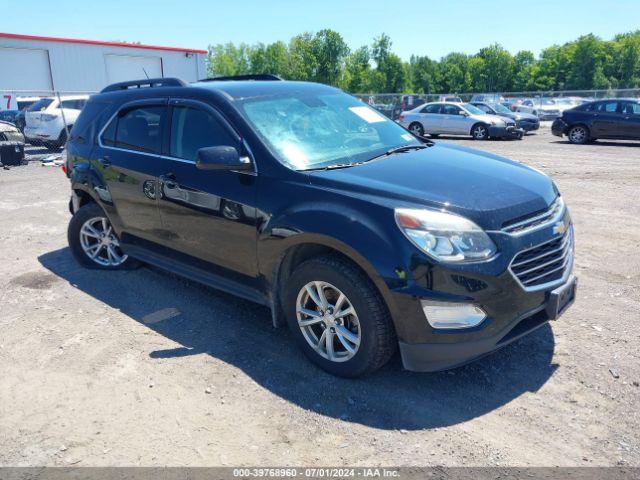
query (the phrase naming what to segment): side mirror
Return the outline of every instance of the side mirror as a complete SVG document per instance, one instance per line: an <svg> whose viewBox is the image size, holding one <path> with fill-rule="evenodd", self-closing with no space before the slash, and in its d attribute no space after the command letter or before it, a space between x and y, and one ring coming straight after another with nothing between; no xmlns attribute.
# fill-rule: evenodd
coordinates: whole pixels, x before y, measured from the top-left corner
<svg viewBox="0 0 640 480"><path fill-rule="evenodd" d="M240 157L237 148L230 146L214 146L199 149L197 153L196 168L203 170L225 170L244 171L251 170L252 166L250 160L246 157Z"/></svg>
<svg viewBox="0 0 640 480"><path fill-rule="evenodd" d="M465 111L460 110L459 113L460 116L467 117L470 115Z"/></svg>

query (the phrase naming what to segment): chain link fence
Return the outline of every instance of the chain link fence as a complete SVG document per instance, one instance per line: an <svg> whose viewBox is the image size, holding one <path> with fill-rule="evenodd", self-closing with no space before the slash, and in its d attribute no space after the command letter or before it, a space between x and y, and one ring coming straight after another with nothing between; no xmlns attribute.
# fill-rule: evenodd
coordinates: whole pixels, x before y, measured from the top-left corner
<svg viewBox="0 0 640 480"><path fill-rule="evenodd" d="M96 92L84 91L23 90L0 90L0 121L12 123L23 133L27 142L33 145L44 146L53 151L60 149L64 144L69 135L70 130L89 96Z"/></svg>
<svg viewBox="0 0 640 480"><path fill-rule="evenodd" d="M441 101L468 102L474 101L494 103L500 103L511 110L536 114L542 117L543 111L561 111L588 101L606 98L629 98L640 99L640 89L622 89L610 90L577 90L480 93L416 94L355 94L356 97L375 108L393 120L397 120L403 111L410 110L425 103Z"/></svg>

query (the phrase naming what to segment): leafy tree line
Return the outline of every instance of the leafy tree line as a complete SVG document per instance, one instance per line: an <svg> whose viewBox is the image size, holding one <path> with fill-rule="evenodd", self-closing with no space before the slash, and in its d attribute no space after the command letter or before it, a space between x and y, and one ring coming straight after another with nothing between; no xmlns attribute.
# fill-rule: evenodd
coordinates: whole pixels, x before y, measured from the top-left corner
<svg viewBox="0 0 640 480"><path fill-rule="evenodd" d="M352 51L338 32L328 29L314 33L303 33L294 37L287 43L279 41L269 44L218 44L209 47L208 69L211 76L268 73L276 74L286 79L313 81L337 86L352 93L400 93L404 92L427 93L599 89L640 87L640 30L618 35L611 40L603 40L592 34L582 36L574 41L545 48L537 58L531 51L521 51L513 55L498 44L488 46L471 55L453 52L436 61L426 56L412 55L408 63L393 52L391 39L385 34L376 37L371 44Z"/></svg>

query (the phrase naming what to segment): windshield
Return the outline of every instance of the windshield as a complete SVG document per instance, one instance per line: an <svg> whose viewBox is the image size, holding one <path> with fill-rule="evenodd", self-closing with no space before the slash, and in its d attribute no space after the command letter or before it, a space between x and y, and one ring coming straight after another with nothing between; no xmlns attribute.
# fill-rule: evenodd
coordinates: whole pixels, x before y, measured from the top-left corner
<svg viewBox="0 0 640 480"><path fill-rule="evenodd" d="M287 166L296 170L303 170L339 164L343 165L354 164L369 160L395 147L409 145L422 145L422 143L397 124L355 98L343 93L321 94L301 94L294 92L282 96L266 98L248 99L240 104L241 112L281 161Z"/></svg>
<svg viewBox="0 0 640 480"><path fill-rule="evenodd" d="M42 111L46 109L53 101L53 99L49 98L44 98L39 100L29 107L28 106L27 111Z"/></svg>
<svg viewBox="0 0 640 480"><path fill-rule="evenodd" d="M477 115L486 115L486 112L469 103L464 103L464 107L470 114Z"/></svg>
<svg viewBox="0 0 640 480"><path fill-rule="evenodd" d="M511 114L512 112L507 108L503 105L498 103L491 106L497 113L502 113Z"/></svg>

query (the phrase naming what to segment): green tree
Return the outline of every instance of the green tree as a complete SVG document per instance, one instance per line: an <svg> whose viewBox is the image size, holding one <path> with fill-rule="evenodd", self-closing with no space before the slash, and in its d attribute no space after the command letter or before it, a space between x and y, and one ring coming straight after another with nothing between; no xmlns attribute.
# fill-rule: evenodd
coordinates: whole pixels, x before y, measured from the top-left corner
<svg viewBox="0 0 640 480"><path fill-rule="evenodd" d="M346 57L344 67L340 78L338 82L339 87L347 91L355 93L370 93L370 80L371 70L370 59L370 55L368 47L364 46L356 50Z"/></svg>
<svg viewBox="0 0 640 480"><path fill-rule="evenodd" d="M426 56L418 56L412 55L410 59L409 65L410 81L416 93L430 93L439 91L440 79L440 74L438 62L433 60Z"/></svg>
<svg viewBox="0 0 640 480"><path fill-rule="evenodd" d="M209 76L223 76L245 74L250 73L249 54L250 47L243 43L237 46L231 43L228 43L224 45L220 44L209 47L208 66Z"/></svg>
<svg viewBox="0 0 640 480"><path fill-rule="evenodd" d="M292 38L289 44L289 62L288 73L290 77L297 80L310 81L316 79L317 61L314 50L313 34L306 32Z"/></svg>
<svg viewBox="0 0 640 480"><path fill-rule="evenodd" d="M330 29L325 29L320 31L314 36L312 44L312 50L316 63L315 81L331 85L336 85L344 63L345 58L349 53L349 49L347 45L340 34Z"/></svg>

